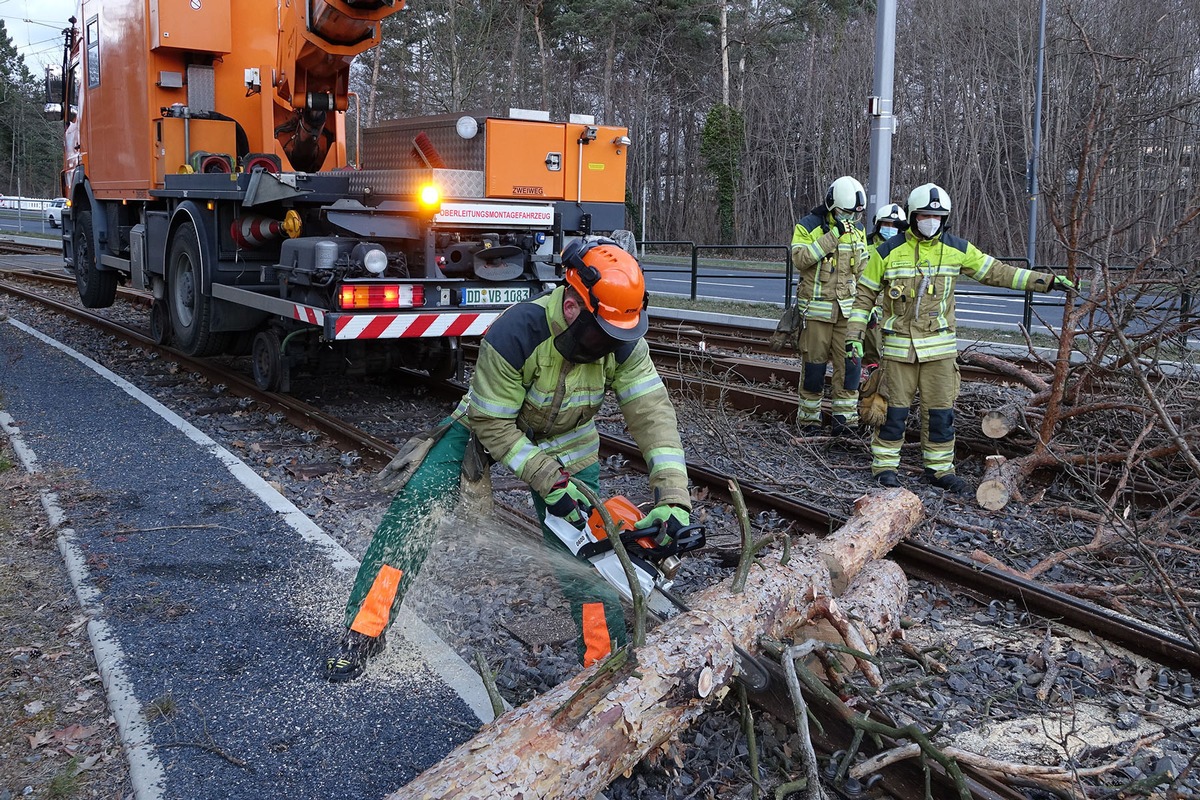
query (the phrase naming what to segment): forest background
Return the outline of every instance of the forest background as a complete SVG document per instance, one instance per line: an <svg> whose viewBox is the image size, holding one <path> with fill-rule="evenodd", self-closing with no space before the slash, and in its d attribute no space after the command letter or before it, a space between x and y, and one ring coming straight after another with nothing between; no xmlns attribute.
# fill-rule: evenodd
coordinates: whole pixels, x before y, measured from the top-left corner
<svg viewBox="0 0 1200 800"><path fill-rule="evenodd" d="M357 60L352 87L361 94L364 124L417 114L468 113L503 115L512 107L548 110L554 120L581 112L629 129L628 222L640 238L705 243L787 243L794 223L820 199L832 178L848 173L867 183L870 123L866 108L874 71L875 7L845 0L602 0L414 0L384 23L383 45ZM1038 263L1133 263L1174 272L1200 273L1200 243L1187 231L1200 203L1196 175L1200 152L1200 1L1048 0L1040 182L1043 194ZM1028 233L1027 167L1031 154L1039 4L1034 0L899 3L896 44L892 194L901 203L913 186L932 180L950 190L954 203L953 230L995 255L1024 255ZM58 129L41 118L42 80L29 72L0 23L0 152L11 156L8 169L0 170L0 192L56 196L61 158Z"/></svg>

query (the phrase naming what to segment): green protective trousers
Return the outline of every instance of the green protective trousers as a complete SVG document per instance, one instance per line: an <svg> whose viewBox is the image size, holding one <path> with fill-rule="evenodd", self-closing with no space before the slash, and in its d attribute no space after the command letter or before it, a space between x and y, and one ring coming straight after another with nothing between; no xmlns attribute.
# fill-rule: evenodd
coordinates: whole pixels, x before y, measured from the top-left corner
<svg viewBox="0 0 1200 800"><path fill-rule="evenodd" d="M928 362L908 363L889 359L884 362L888 392L887 420L875 432L871 445L873 474L898 469L906 422L914 398L920 394L922 455L925 468L937 477L954 472L954 455L955 439L953 407L959 391L960 377L956 360L951 358Z"/></svg>
<svg viewBox="0 0 1200 800"><path fill-rule="evenodd" d="M544 541L554 555L554 566L564 595L569 601L573 618L580 635L577 641L577 653L584 666L590 666L626 644L627 640L624 612L618 592L591 567L571 554L566 545L543 523L542 528ZM595 463L581 470L574 476L582 481L599 496L599 464ZM531 493L538 518L544 520L546 515L545 502L535 493Z"/></svg>
<svg viewBox="0 0 1200 800"><path fill-rule="evenodd" d="M437 526L443 516L453 511L459 499L462 463L470 435L468 427L456 420L430 450L407 483L395 496L377 527L360 565L346 608L347 628L375 638L384 633L398 614L404 597L417 577L433 543ZM543 535L552 547L560 548L566 559L556 559L556 571L564 593L571 602L573 615L581 633L585 631L587 603L603 603L603 614L590 614L593 619L598 616L612 631L603 641L625 642L624 618L618 594L593 569L579 563L543 524ZM598 490L599 464L592 464L577 475L594 490ZM545 505L535 492L532 497L540 519L545 517ZM582 659L588 647L581 641L578 649Z"/></svg>
<svg viewBox="0 0 1200 800"><path fill-rule="evenodd" d="M831 414L837 421L854 426L858 421L857 407L861 368L856 369L853 362L846 358L845 343L848 319L835 303L836 322L808 320L801 338L803 369L799 392L800 402L797 421L801 425L820 424L821 418L820 406L824 390L826 365L832 360L833 370L831 382Z"/></svg>
<svg viewBox="0 0 1200 800"><path fill-rule="evenodd" d="M417 577L432 545L439 520L453 510L459 499L462 462L471 431L456 420L432 447L403 488L396 494L376 529L361 562L346 608L346 626L367 636L378 637L391 625L399 611L403 598Z"/></svg>

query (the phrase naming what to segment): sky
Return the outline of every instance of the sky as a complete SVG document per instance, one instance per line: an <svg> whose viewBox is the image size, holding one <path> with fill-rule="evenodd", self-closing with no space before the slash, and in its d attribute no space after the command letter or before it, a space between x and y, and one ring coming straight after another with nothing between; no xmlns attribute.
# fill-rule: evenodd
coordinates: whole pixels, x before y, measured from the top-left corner
<svg viewBox="0 0 1200 800"><path fill-rule="evenodd" d="M63 40L61 32L68 24L67 19L76 13L77 0L0 0L0 16L11 39L24 59L27 66L35 76L43 75L43 64L61 65Z"/></svg>

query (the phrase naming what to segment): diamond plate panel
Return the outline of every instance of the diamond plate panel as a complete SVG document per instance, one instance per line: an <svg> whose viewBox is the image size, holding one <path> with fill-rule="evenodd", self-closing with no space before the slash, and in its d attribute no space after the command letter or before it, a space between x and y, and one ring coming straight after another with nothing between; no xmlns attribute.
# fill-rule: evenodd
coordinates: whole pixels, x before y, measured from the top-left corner
<svg viewBox="0 0 1200 800"><path fill-rule="evenodd" d="M383 122L362 130L363 166L373 170L405 170L426 168L414 145L417 136L423 132L448 169L483 171L485 167L484 123L486 118L481 115L445 114ZM475 116L480 131L470 140L462 139L457 133L455 125L461 116Z"/></svg>
<svg viewBox="0 0 1200 800"><path fill-rule="evenodd" d="M369 189L372 196L403 199L411 199L424 184L431 182L438 186L444 199L455 198L480 198L484 196L485 180L483 171L443 169L374 169L353 171L349 179L350 191L360 193Z"/></svg>

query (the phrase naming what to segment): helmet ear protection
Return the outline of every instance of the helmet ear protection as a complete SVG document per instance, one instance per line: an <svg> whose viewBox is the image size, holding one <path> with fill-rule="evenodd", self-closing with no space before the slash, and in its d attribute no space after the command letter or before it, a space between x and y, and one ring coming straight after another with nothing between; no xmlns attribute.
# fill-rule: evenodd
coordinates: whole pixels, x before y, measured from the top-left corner
<svg viewBox="0 0 1200 800"><path fill-rule="evenodd" d="M595 267L585 263L584 258L593 248L602 245L609 245L620 246L615 240L607 237L601 237L588 241L576 239L569 243L562 253L562 262L565 269L571 269L575 270L584 286L591 292L592 288L600 281L601 277L600 271ZM591 298L594 308L599 307L594 294Z"/></svg>

